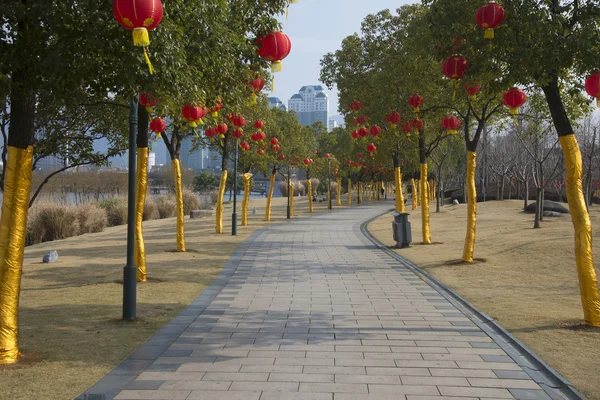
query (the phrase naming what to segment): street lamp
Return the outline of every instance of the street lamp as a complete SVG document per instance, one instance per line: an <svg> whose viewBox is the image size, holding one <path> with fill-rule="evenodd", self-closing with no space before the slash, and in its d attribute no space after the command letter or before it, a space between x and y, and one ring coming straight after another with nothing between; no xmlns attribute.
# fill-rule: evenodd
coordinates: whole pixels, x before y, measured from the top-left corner
<svg viewBox="0 0 600 400"><path fill-rule="evenodd" d="M328 185L327 189L328 201L328 210L332 210L331 188L331 156L328 152L325 156L326 160L327 158L328 168Z"/></svg>

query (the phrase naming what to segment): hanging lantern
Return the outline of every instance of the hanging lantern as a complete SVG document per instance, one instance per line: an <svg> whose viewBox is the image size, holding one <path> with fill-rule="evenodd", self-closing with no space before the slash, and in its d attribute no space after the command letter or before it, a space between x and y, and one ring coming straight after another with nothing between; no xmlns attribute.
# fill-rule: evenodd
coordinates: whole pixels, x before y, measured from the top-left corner
<svg viewBox="0 0 600 400"><path fill-rule="evenodd" d="M258 142L261 138L259 134L257 133L255 133L251 135L251 140L255 142Z"/></svg>
<svg viewBox="0 0 600 400"><path fill-rule="evenodd" d="M240 139L243 137L244 133L242 128L236 128L232 133L232 137L239 140ZM225 135L220 136L223 138L224 136Z"/></svg>
<svg viewBox="0 0 600 400"><path fill-rule="evenodd" d="M182 110L182 114L185 120L188 121L189 125L194 128L198 126L198 122L202 117L202 108L197 106L193 106L187 103Z"/></svg>
<svg viewBox="0 0 600 400"><path fill-rule="evenodd" d="M257 102L257 96L263 89L265 85L265 79L261 77L259 77L255 79L247 82L248 87L249 87L251 92L251 96L250 105L255 105Z"/></svg>
<svg viewBox="0 0 600 400"><path fill-rule="evenodd" d="M242 137L243 135L243 128L246 124L247 121L245 119L242 115L236 115L233 119L233 123L236 128L233 134L231 135L238 139Z"/></svg>
<svg viewBox="0 0 600 400"><path fill-rule="evenodd" d="M375 144L372 143L367 146L367 150L372 158L373 156L374 158L374 153L375 153L377 149L375 145Z"/></svg>
<svg viewBox="0 0 600 400"><path fill-rule="evenodd" d="M263 149L259 149L258 151L257 149L257 155L262 156L264 156L265 152Z"/></svg>
<svg viewBox="0 0 600 400"><path fill-rule="evenodd" d="M370 128L370 132L371 136L376 137L380 135L382 131L382 129L378 126L375 125Z"/></svg>
<svg viewBox="0 0 600 400"><path fill-rule="evenodd" d="M360 152L357 156L358 158L362 160L363 158L363 154L361 153Z"/></svg>
<svg viewBox="0 0 600 400"><path fill-rule="evenodd" d="M219 123L216 127L216 130L219 135L224 135L227 133L228 129L228 125L224 123L220 124Z"/></svg>
<svg viewBox="0 0 600 400"><path fill-rule="evenodd" d="M355 101L350 104L350 108L355 114L359 114L358 113L362 107L361 103L359 101Z"/></svg>
<svg viewBox="0 0 600 400"><path fill-rule="evenodd" d="M492 1L482 6L477 10L475 18L478 25L485 30L484 33L484 38L489 39L494 39L494 29L500 25L504 22L505 14L504 8L495 2Z"/></svg>
<svg viewBox="0 0 600 400"><path fill-rule="evenodd" d="M362 126L366 124L368 120L368 117L364 115L362 116L358 116L355 118L355 122L357 126Z"/></svg>
<svg viewBox="0 0 600 400"><path fill-rule="evenodd" d="M204 130L204 132L205 136L209 138L212 141L217 134L217 132L215 128L208 128Z"/></svg>
<svg viewBox="0 0 600 400"><path fill-rule="evenodd" d="M361 137L366 137L368 134L368 130L364 127L363 127L358 130L358 135Z"/></svg>
<svg viewBox="0 0 600 400"><path fill-rule="evenodd" d="M351 135L353 139L357 139L359 136L358 131L354 130L356 131L353 131Z"/></svg>
<svg viewBox="0 0 600 400"><path fill-rule="evenodd" d="M246 152L246 151L250 150L251 147L249 143L245 142L240 142L239 145L242 150Z"/></svg>
<svg viewBox="0 0 600 400"><path fill-rule="evenodd" d="M278 153L281 149L280 145L278 144L274 145L273 144L272 148L275 153Z"/></svg>
<svg viewBox="0 0 600 400"><path fill-rule="evenodd" d="M461 125L461 122L457 117L448 115L442 119L442 127L446 130L448 134L452 135L456 135Z"/></svg>
<svg viewBox="0 0 600 400"><path fill-rule="evenodd" d="M591 75L586 79L585 86L586 91L589 95L597 100L597 107L600 107L600 70Z"/></svg>
<svg viewBox="0 0 600 400"><path fill-rule="evenodd" d="M266 133L263 131L259 132L257 132L258 135L261 141L262 141L266 140L267 136L266 138Z"/></svg>
<svg viewBox="0 0 600 400"><path fill-rule="evenodd" d="M274 147L274 145L278 145L279 142L277 138L272 138L270 142L272 146L273 145Z"/></svg>
<svg viewBox="0 0 600 400"><path fill-rule="evenodd" d="M223 104L221 99L219 97L215 103L215 105L209 109L213 118L218 118L219 111L223 108Z"/></svg>
<svg viewBox="0 0 600 400"><path fill-rule="evenodd" d="M481 89L481 85L471 82L467 82L463 87L466 93L469 97L471 100L475 100L477 95L480 91Z"/></svg>
<svg viewBox="0 0 600 400"><path fill-rule="evenodd" d="M309 158L305 158L303 161L304 165L307 167L311 164L311 160Z"/></svg>
<svg viewBox="0 0 600 400"><path fill-rule="evenodd" d="M401 119L401 114L396 111L392 112L386 116L386 120L390 126L391 129L395 130L397 126Z"/></svg>
<svg viewBox="0 0 600 400"><path fill-rule="evenodd" d="M411 127L415 134L419 135L421 130L423 129L425 124L424 120L417 118L410 120Z"/></svg>
<svg viewBox="0 0 600 400"><path fill-rule="evenodd" d="M274 31L261 38L256 39L259 46L258 55L271 63L271 70L273 73L282 71L282 60L288 56L291 50L291 41L287 35L278 31Z"/></svg>
<svg viewBox="0 0 600 400"><path fill-rule="evenodd" d="M161 0L113 0L113 13L117 21L125 28L132 31L134 45L140 47L144 47L144 55L151 75L154 71L145 48L151 44L150 43L148 31L157 27L161 22L163 15L163 6Z"/></svg>
<svg viewBox="0 0 600 400"><path fill-rule="evenodd" d="M148 93L140 93L139 98L139 102L150 114L154 112L153 108L159 104L159 98L154 95L150 92L146 92Z"/></svg>
<svg viewBox="0 0 600 400"><path fill-rule="evenodd" d="M264 125L265 125L263 121L256 121L254 122L254 126L257 130L261 131L263 129Z"/></svg>
<svg viewBox="0 0 600 400"><path fill-rule="evenodd" d="M415 94L410 97L408 102L410 106L414 109L415 114L417 114L420 112L420 108L423 106L424 102L424 98L417 94Z"/></svg>
<svg viewBox="0 0 600 400"><path fill-rule="evenodd" d="M445 60L442 66L443 75L452 80L456 80L461 79L465 76L468 65L467 60L463 57L459 55L453 55Z"/></svg>
<svg viewBox="0 0 600 400"><path fill-rule="evenodd" d="M515 115L519 114L519 108L526 103L527 99L525 92L518 88L514 87L508 91L504 93L503 98L503 102L505 106L509 108L510 114Z"/></svg>
<svg viewBox="0 0 600 400"><path fill-rule="evenodd" d="M286 158L287 157L283 154L281 154L278 156L278 160L280 161L284 161Z"/></svg>
<svg viewBox="0 0 600 400"><path fill-rule="evenodd" d="M164 119L160 118L154 118L150 123L150 127L151 131L155 133L157 139L161 138L161 134L166 130L167 126L166 122Z"/></svg>
<svg viewBox="0 0 600 400"><path fill-rule="evenodd" d="M324 158L328 160L332 157L331 156L328 152L327 154L325 154Z"/></svg>
<svg viewBox="0 0 600 400"><path fill-rule="evenodd" d="M406 137L410 137L413 129L412 128L411 122L410 121L402 124L402 131L405 135Z"/></svg>

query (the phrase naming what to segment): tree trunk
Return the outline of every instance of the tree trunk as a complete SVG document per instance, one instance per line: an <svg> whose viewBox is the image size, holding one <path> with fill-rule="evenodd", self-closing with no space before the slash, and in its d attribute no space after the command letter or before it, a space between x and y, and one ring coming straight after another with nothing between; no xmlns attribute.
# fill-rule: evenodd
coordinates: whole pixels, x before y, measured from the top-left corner
<svg viewBox="0 0 600 400"><path fill-rule="evenodd" d="M505 175L503 175L501 176L500 191L500 196L499 200L502 201L504 200L505 182Z"/></svg>
<svg viewBox="0 0 600 400"><path fill-rule="evenodd" d="M543 212L542 195L542 191L539 187L536 191L536 209L534 221L534 229L537 229L541 227L540 224L541 216Z"/></svg>
<svg viewBox="0 0 600 400"><path fill-rule="evenodd" d="M600 327L600 299L596 274L594 268L592 244L592 226L583 198L582 181L582 166L581 153L562 100L557 76L555 74L548 85L542 87L548 103L555 127L559 137L565 160L567 184L567 197L575 234L575 253L579 279L581 298L584 314L585 324Z"/></svg>
<svg viewBox="0 0 600 400"><path fill-rule="evenodd" d="M419 190L421 207L422 227L422 244L431 244L430 224L428 186L428 168L426 156L426 141L425 130L421 129L419 133L419 146L420 162L421 166L420 171L420 186Z"/></svg>
<svg viewBox="0 0 600 400"><path fill-rule="evenodd" d="M242 204L242 217L241 226L248 226L248 212L249 202L251 187L251 181L250 183L251 178L249 173L245 173L243 176L244 182L244 194ZM290 189L294 190L293 189L292 185L290 185ZM291 191L293 197L293 190L292 192Z"/></svg>
<svg viewBox="0 0 600 400"><path fill-rule="evenodd" d="M276 177L276 170L274 170L271 176L270 181L270 185L268 194L266 207L265 212L265 221L270 223L271 219L271 207L273 196Z"/></svg>
<svg viewBox="0 0 600 400"><path fill-rule="evenodd" d="M216 209L216 223L215 230L217 234L223 234L223 209L224 205L223 205L226 187L226 185L228 172L225 168L221 173L220 183L218 191L218 195ZM222 162L225 163L225 161Z"/></svg>
<svg viewBox="0 0 600 400"><path fill-rule="evenodd" d="M526 209L528 205L529 193L529 183L528 179L525 179L525 188L524 205L524 210Z"/></svg>
<svg viewBox="0 0 600 400"><path fill-rule="evenodd" d="M179 159L173 159L172 163L174 178L175 188L177 220L177 233L176 237L177 247L177 251L182 252L186 251L185 243L184 218L183 189L182 182L182 176Z"/></svg>

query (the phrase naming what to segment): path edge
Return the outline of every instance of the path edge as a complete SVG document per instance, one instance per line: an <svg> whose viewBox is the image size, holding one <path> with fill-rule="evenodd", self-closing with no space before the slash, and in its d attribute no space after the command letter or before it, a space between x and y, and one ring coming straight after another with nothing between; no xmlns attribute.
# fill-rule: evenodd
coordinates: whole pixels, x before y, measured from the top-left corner
<svg viewBox="0 0 600 400"><path fill-rule="evenodd" d="M368 225L388 213L395 209L389 209L361 223L360 228L363 235L377 247L400 263L404 267L409 268L441 295L475 323L481 329L497 343L553 400L585 400L585 396L581 393L566 379L544 361L530 349L505 329L491 317L481 311L453 290L427 272L403 257L385 245L373 236L368 229Z"/></svg>

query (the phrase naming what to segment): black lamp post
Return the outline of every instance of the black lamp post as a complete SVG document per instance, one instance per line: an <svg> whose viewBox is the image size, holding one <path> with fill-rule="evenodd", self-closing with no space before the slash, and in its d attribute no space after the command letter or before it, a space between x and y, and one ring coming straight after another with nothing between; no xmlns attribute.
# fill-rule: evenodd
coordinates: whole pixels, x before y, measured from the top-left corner
<svg viewBox="0 0 600 400"><path fill-rule="evenodd" d="M136 318L136 297L137 269L134 263L134 246L135 224L136 190L136 140L138 120L138 96L132 96L130 103L129 128L129 160L128 183L128 207L127 230L127 258L123 278L123 320L132 320Z"/></svg>
<svg viewBox="0 0 600 400"><path fill-rule="evenodd" d="M238 151L239 143L235 142L235 149L234 172L234 180L233 185L234 189L233 198L233 203L232 224L232 236L237 236L237 192L238 158Z"/></svg>

